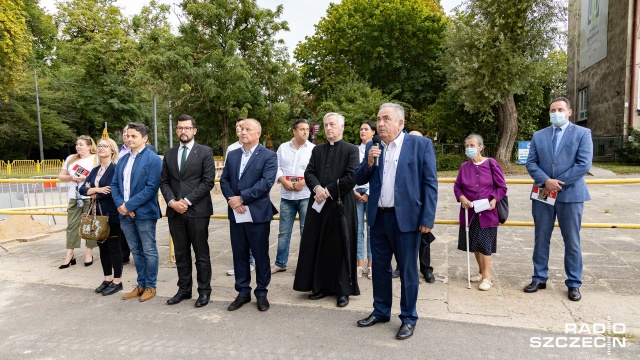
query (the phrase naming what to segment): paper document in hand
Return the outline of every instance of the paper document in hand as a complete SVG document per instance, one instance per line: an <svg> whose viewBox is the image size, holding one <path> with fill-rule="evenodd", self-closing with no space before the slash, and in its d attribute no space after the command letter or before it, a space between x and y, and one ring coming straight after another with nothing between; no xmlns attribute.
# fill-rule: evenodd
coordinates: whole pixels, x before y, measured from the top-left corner
<svg viewBox="0 0 640 360"><path fill-rule="evenodd" d="M487 199L481 199L479 200L473 201L473 207L475 212L478 213L479 213L488 209L489 209L490 205L489 200Z"/></svg>
<svg viewBox="0 0 640 360"><path fill-rule="evenodd" d="M247 223L247 222L251 223L253 222L249 206L244 206L245 210L246 210L244 214L241 214L234 210L234 216L236 223Z"/></svg>
<svg viewBox="0 0 640 360"><path fill-rule="evenodd" d="M315 201L313 202L312 207L315 210L319 213L320 213L322 209L326 202L326 199L320 203L318 203Z"/></svg>
<svg viewBox="0 0 640 360"><path fill-rule="evenodd" d="M533 200L535 200L543 202L552 206L554 206L556 200L557 194L557 192L554 192L548 195L544 195L543 193L543 189L536 185L534 185L532 189L531 196L529 197Z"/></svg>

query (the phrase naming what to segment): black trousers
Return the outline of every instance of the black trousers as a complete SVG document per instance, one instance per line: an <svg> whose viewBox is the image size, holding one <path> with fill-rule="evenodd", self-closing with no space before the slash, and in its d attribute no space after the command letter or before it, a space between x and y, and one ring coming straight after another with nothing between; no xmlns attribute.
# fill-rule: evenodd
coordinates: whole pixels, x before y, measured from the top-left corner
<svg viewBox="0 0 640 360"><path fill-rule="evenodd" d="M131 253L125 235L122 231L121 234L121 239L120 246L121 246L123 262L126 261L124 260L131 261L130 260Z"/></svg>
<svg viewBox="0 0 640 360"><path fill-rule="evenodd" d="M196 218L186 217L182 215L178 215L168 219L170 232L174 245L176 263L178 274L178 280L177 284L180 293L192 295L193 280L192 279L192 264L191 247L195 255L195 263L197 274L198 293L211 293L211 279L212 275L209 244L208 243L208 229L210 218L208 217Z"/></svg>
<svg viewBox="0 0 640 360"><path fill-rule="evenodd" d="M420 270L421 273L426 276L429 273L433 273L433 267L430 266L430 244L433 240L429 239L428 233L421 235L421 241L419 250Z"/></svg>
<svg viewBox="0 0 640 360"><path fill-rule="evenodd" d="M123 257L120 244L121 240L121 233L120 224L118 223L109 222L110 232L109 237L104 241L99 241L98 246L100 251L101 263L104 276L114 276L114 278L122 278L123 261Z"/></svg>

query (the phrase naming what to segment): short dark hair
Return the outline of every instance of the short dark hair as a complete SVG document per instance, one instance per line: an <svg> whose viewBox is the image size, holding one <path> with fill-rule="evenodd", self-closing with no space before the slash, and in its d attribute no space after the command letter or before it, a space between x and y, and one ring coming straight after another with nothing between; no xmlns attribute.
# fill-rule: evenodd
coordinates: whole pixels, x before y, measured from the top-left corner
<svg viewBox="0 0 640 360"><path fill-rule="evenodd" d="M194 119L189 115L185 114L181 114L177 119L178 122L183 121L191 121L192 125L193 128L197 128L195 119Z"/></svg>
<svg viewBox="0 0 640 360"><path fill-rule="evenodd" d="M366 124L373 130L375 134L377 134L377 130L376 126L373 122L369 120L366 120L362 122L361 125Z"/></svg>
<svg viewBox="0 0 640 360"><path fill-rule="evenodd" d="M235 123L237 124L238 123L247 119L247 118L240 117L238 118L237 118Z"/></svg>
<svg viewBox="0 0 640 360"><path fill-rule="evenodd" d="M130 129L138 131L141 135L142 137L150 135L149 134L149 128L147 125L140 123L129 123L127 126L128 129Z"/></svg>
<svg viewBox="0 0 640 360"><path fill-rule="evenodd" d="M549 105L550 106L554 103L556 102L563 101L566 103L568 109L571 109L571 105L569 99L565 97L557 97L553 99Z"/></svg>
<svg viewBox="0 0 640 360"><path fill-rule="evenodd" d="M293 124L293 128L295 131L300 123L301 125L301 123L309 125L309 123L307 119L303 119L302 118L295 120Z"/></svg>

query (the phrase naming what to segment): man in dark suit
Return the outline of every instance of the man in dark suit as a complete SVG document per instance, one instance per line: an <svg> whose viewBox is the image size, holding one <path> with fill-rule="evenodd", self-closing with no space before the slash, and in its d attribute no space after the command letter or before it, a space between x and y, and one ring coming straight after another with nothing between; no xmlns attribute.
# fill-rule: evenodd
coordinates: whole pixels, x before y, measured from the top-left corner
<svg viewBox="0 0 640 360"><path fill-rule="evenodd" d="M180 146L167 150L164 157L161 177L160 188L167 205L167 214L170 232L174 243L176 264L178 273L178 284L179 289L176 295L166 302L170 305L178 304L185 299L192 299L192 265L191 248L192 246L196 260L197 279L199 296L195 304L197 308L208 304L211 292L211 278L212 274L208 238L208 227L213 210L210 192L214 185L215 177L215 166L212 149L196 143L194 137L197 132L196 122L191 116L184 114L178 117L177 122L176 133L180 140Z"/></svg>
<svg viewBox="0 0 640 360"><path fill-rule="evenodd" d="M532 213L535 225L535 239L533 257L534 270L531 283L524 288L524 292L532 293L540 289L545 289L548 278L548 264L550 248L550 240L557 216L565 247L564 264L567 277L565 284L568 288L568 299L578 302L581 298L582 255L580 241L580 231L584 202L591 199L583 176L591 169L593 154L593 146L590 129L572 124L569 120L571 113L569 99L562 97L553 100L550 106L550 116L551 126L534 133L530 146L526 167L535 184L541 188L541 195L558 194L553 206L537 200L532 201Z"/></svg>
<svg viewBox="0 0 640 360"><path fill-rule="evenodd" d="M240 139L242 147L230 152L227 158L220 181L221 189L224 196L228 203L228 216L230 223L230 230L234 269L235 283L235 288L239 296L229 305L228 310L235 311L251 300L249 253L250 249L255 259L256 287L254 294L256 296L258 309L263 312L269 309L269 303L267 299L267 288L271 279L269 251L269 245L270 223L277 212L269 197L270 191L274 183L278 165L276 154L260 145L259 141L262 129L260 123L254 119L246 119L242 124Z"/></svg>
<svg viewBox="0 0 640 360"><path fill-rule="evenodd" d="M158 156L145 146L148 139L149 129L146 125L139 123L130 123L127 130L130 153L125 155L118 163L111 186L112 196L120 216L120 226L126 237L133 256L137 273L137 286L130 292L123 296L124 300L139 297L141 302L153 298L156 294L157 277L159 266L158 248L156 242L156 224L161 215L158 203L158 192L162 167L162 162Z"/></svg>
<svg viewBox="0 0 640 360"><path fill-rule="evenodd" d="M402 324L395 338L400 340L412 337L418 317L416 306L419 285L417 260L421 239L421 234L430 232L434 225L438 189L435 158L432 142L428 139L404 133L404 110L402 106L392 103L381 104L377 119L377 128L382 140L382 149L372 142L367 145L365 159L355 172L355 180L357 184L369 183L370 188L369 205L367 215L371 228L371 244L373 259L373 283L374 311L366 318L358 321L358 326L363 327L390 321L392 298L392 277L391 256L395 256L399 268L401 283L400 317Z"/></svg>

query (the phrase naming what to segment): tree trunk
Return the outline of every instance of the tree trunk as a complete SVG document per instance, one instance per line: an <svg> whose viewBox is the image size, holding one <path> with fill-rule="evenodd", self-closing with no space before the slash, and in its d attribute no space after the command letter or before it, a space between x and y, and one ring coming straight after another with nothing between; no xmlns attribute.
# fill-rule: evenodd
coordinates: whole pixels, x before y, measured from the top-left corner
<svg viewBox="0 0 640 360"><path fill-rule="evenodd" d="M498 143L498 147L495 158L502 166L510 163L512 159L512 150L517 135L518 127L518 116L513 94L507 94L499 105L498 108L498 122L500 134L500 138Z"/></svg>
<svg viewBox="0 0 640 360"><path fill-rule="evenodd" d="M222 143L222 156L226 156L226 150L229 145L229 140L228 121L227 112L223 110L222 115L222 130L223 134Z"/></svg>

